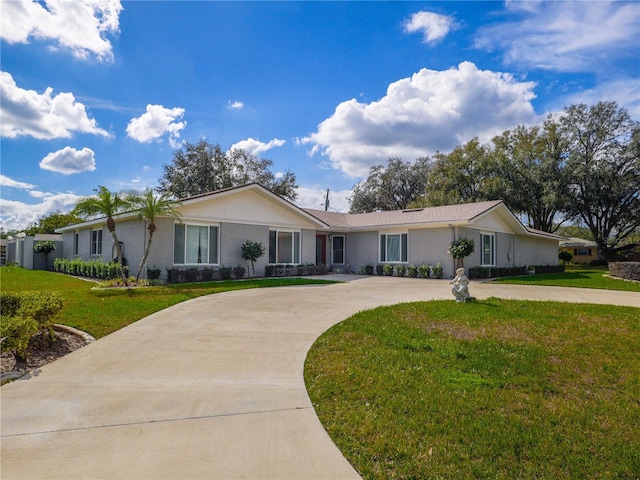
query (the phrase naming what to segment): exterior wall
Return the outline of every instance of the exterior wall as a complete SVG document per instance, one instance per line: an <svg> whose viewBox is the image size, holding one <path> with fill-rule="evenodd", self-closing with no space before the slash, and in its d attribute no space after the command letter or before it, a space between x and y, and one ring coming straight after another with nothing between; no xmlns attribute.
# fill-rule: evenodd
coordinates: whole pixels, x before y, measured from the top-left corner
<svg viewBox="0 0 640 480"><path fill-rule="evenodd" d="M557 265L559 261L558 256L558 248L559 244L558 240L528 237L517 235L515 248L516 252L516 265Z"/></svg>
<svg viewBox="0 0 640 480"><path fill-rule="evenodd" d="M597 254L597 247L562 247L561 250L566 250L570 252L573 256L572 261L574 263L590 263L590 262L598 259ZM585 250L590 254L586 255L579 255L578 252Z"/></svg>
<svg viewBox="0 0 640 480"><path fill-rule="evenodd" d="M336 265L336 268L347 268L347 266L353 271L358 272L360 269L368 264L375 265L378 260L378 232L357 232L355 233L349 233L345 234L345 265ZM327 257L329 263L331 260L331 242L328 240L329 248L329 252Z"/></svg>
<svg viewBox="0 0 640 480"><path fill-rule="evenodd" d="M240 265L248 269L250 268L246 261L242 259L241 252L241 245L248 240L256 242L262 242L265 247L265 255L258 260L255 265L257 276L264 276L264 268L268 262L269 227L260 225L252 225L229 223L222 223L220 226L220 257L221 265L228 267L233 267ZM252 273L246 273L252 275Z"/></svg>
<svg viewBox="0 0 640 480"><path fill-rule="evenodd" d="M315 264L316 243L316 231L308 229L303 229L301 233L301 264Z"/></svg>
<svg viewBox="0 0 640 480"><path fill-rule="evenodd" d="M153 237L150 253L147 259L146 265L151 268L157 268L161 269L161 278L166 280L166 268L173 266L173 255L174 235L173 226L175 222L173 219L159 219L156 223L156 230ZM146 268L142 276L146 279Z"/></svg>
<svg viewBox="0 0 640 480"><path fill-rule="evenodd" d="M410 230L408 240L408 264L419 265L423 264L430 265L436 265L439 261L443 268L443 275L445 278L454 276L454 264L447 251L452 240L452 230L448 228L439 228L437 229L428 229Z"/></svg>

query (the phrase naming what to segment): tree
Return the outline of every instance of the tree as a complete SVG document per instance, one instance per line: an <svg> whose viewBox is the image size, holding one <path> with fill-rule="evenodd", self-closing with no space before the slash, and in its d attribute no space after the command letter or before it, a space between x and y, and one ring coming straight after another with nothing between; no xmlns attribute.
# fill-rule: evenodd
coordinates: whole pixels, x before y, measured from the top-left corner
<svg viewBox="0 0 640 480"><path fill-rule="evenodd" d="M355 185L350 200L350 213L363 213L383 210L397 210L404 209L424 194L427 181L431 167L429 157L418 158L414 163L404 162L398 158L390 158L386 167L379 165L370 168L368 177Z"/></svg>
<svg viewBox="0 0 640 480"><path fill-rule="evenodd" d="M295 175L290 170L278 176L269 170L273 164L272 160L258 158L238 148L225 153L218 144L213 145L205 139L201 139L198 143L194 144L187 142L179 149L173 152L172 163L163 165L163 174L159 182L158 192L164 195L182 198L203 194L218 190L237 186L252 182L258 182L278 195L289 200L295 200L297 196L296 191L297 187Z"/></svg>
<svg viewBox="0 0 640 480"><path fill-rule="evenodd" d="M56 249L55 242L51 241L37 241L34 246L34 253L43 253L45 256L45 270L48 270L48 257L49 253L50 253Z"/></svg>
<svg viewBox="0 0 640 480"><path fill-rule="evenodd" d="M559 131L559 125L554 119L548 118L542 127L536 126L530 127L520 126L511 131L507 131L492 140L495 147L493 154L499 173L496 177L498 181L496 197L502 199L511 210L517 213L527 215L529 227L548 232L555 232L564 221L559 218L567 216L563 213L568 211L569 193L566 164L567 140Z"/></svg>
<svg viewBox="0 0 640 480"><path fill-rule="evenodd" d="M265 248L262 242L255 242L248 240L241 246L242 258L247 261L250 261L254 278L255 276L255 263L259 258L263 256L265 252Z"/></svg>
<svg viewBox="0 0 640 480"><path fill-rule="evenodd" d="M449 252L452 258L456 260L456 267L463 267L464 263L463 262L465 258L473 253L475 248L474 241L465 237L461 237L450 244Z"/></svg>
<svg viewBox="0 0 640 480"><path fill-rule="evenodd" d="M113 217L131 207L130 201L122 194L112 192L104 186L99 186L96 190L96 195L83 199L77 205L71 213L82 218L87 218L99 216L105 216L107 219L107 227L112 236L113 242L116 247L119 266L122 279L125 284L128 282L124 271L122 257L122 250L116 234L116 223Z"/></svg>
<svg viewBox="0 0 640 480"><path fill-rule="evenodd" d="M496 163L490 155L490 150L488 146L481 144L478 138L474 138L465 145L455 147L448 155L438 152L434 155L434 163L427 182L425 195L411 206L436 206L484 201L496 198L497 180L497 173Z"/></svg>
<svg viewBox="0 0 640 480"><path fill-rule="evenodd" d="M590 230L597 244L598 258L604 261L630 235L640 227L640 123L632 121L626 109L618 107L617 102L599 102L589 107L583 104L567 107L560 121L562 132L570 140L567 167L571 173L570 190L572 195L571 212L582 220Z"/></svg>
<svg viewBox="0 0 640 480"><path fill-rule="evenodd" d="M136 276L136 284L139 280L151 249L152 242L154 233L157 229L156 222L160 217L167 217L176 219L181 223L181 214L176 209L180 204L172 200L165 194L155 195L152 189L147 189L140 194L131 194L128 201L135 208L139 208L138 216L139 220L143 220L148 223L147 228L149 234L143 257L140 262Z"/></svg>
<svg viewBox="0 0 640 480"><path fill-rule="evenodd" d="M25 232L28 236L35 236L35 234L54 234L56 229L77 223L81 223L82 219L70 213L64 213L57 211L39 219L37 223L35 223L26 229Z"/></svg>

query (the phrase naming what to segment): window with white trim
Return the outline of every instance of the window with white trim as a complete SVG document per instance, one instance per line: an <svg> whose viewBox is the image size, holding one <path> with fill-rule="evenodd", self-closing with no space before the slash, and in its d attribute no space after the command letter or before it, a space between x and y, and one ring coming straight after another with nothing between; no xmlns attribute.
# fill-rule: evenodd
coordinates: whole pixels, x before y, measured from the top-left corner
<svg viewBox="0 0 640 480"><path fill-rule="evenodd" d="M391 234L380 234L380 263L396 263L407 262L408 254L408 233L396 233Z"/></svg>
<svg viewBox="0 0 640 480"><path fill-rule="evenodd" d="M102 229L98 230L91 230L91 255L102 255L102 239L103 233Z"/></svg>
<svg viewBox="0 0 640 480"><path fill-rule="evenodd" d="M345 239L344 235L333 235L332 238L332 263L335 264L341 265L345 263L344 257L345 247Z"/></svg>
<svg viewBox="0 0 640 480"><path fill-rule="evenodd" d="M300 263L300 232L292 231L270 230L269 233L269 263L283 263L296 264Z"/></svg>
<svg viewBox="0 0 640 480"><path fill-rule="evenodd" d="M495 266L495 234L491 234L481 233L481 266Z"/></svg>
<svg viewBox="0 0 640 480"><path fill-rule="evenodd" d="M219 226L203 225L174 224L174 264L219 264Z"/></svg>

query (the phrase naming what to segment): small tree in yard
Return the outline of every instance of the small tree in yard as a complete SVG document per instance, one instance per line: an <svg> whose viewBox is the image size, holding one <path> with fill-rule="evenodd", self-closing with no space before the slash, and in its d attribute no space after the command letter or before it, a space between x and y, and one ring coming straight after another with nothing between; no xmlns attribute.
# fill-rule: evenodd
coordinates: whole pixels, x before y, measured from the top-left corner
<svg viewBox="0 0 640 480"><path fill-rule="evenodd" d="M463 237L452 242L449 249L449 252L452 258L456 260L456 267L461 266L459 267L464 267L463 259L469 255L474 252L474 240Z"/></svg>
<svg viewBox="0 0 640 480"><path fill-rule="evenodd" d="M34 248L34 253L43 253L45 256L45 270L48 270L48 254L56 249L55 243L52 241L40 241L35 243Z"/></svg>
<svg viewBox="0 0 640 480"><path fill-rule="evenodd" d="M241 246L242 254L242 258L247 261L250 261L254 278L255 276L255 263L259 258L263 256L265 252L265 248L262 242L255 242L248 240Z"/></svg>

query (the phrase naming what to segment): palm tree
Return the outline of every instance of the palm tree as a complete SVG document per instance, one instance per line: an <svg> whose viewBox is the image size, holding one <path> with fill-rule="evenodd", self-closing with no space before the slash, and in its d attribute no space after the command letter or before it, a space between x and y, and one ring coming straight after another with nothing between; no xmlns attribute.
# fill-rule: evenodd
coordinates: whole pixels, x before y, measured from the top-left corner
<svg viewBox="0 0 640 480"><path fill-rule="evenodd" d="M153 235L157 228L155 221L160 217L168 217L176 219L181 223L181 214L176 209L180 204L172 200L168 194L161 194L157 195L150 189L148 188L140 194L134 194L129 197L130 202L137 208L139 208L138 219L148 222L147 229L149 233L148 239L144 254L137 271L136 282L139 280L151 249Z"/></svg>
<svg viewBox="0 0 640 480"><path fill-rule="evenodd" d="M100 215L107 217L107 227L112 236L113 241L116 246L119 266L122 279L125 284L127 283L127 278L124 271L122 256L122 250L116 234L116 224L113 216L124 211L130 207L130 201L122 195L111 191L103 186L99 186L96 190L96 195L83 199L77 204L72 213L83 218L99 216Z"/></svg>

